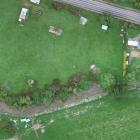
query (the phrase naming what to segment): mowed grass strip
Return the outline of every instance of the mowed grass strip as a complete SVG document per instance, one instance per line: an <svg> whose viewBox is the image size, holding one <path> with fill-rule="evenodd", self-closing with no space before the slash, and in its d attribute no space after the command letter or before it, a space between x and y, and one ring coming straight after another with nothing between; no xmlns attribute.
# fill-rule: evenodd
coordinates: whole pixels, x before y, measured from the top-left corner
<svg viewBox="0 0 140 140"><path fill-rule="evenodd" d="M50 84L54 78L59 78L63 83L67 81L68 77L77 72L87 72L91 64L95 64L104 72L108 72L113 74L118 78L120 78L122 73L122 56L123 51L122 46L122 41L120 37L120 25L117 23L112 26L107 32L103 32L101 29L100 15L98 18L94 13L83 12L82 15L88 18L88 23L85 27L79 24L79 17L77 17L65 10L56 11L51 8L46 2L41 4L45 12L40 16L34 15L30 12L26 21L25 22L24 27L20 27L18 22L18 18L22 5L22 1L12 0L13 1L4 0L0 5L0 47L0 84L8 89L12 92L19 92L28 89L27 84L27 79L34 79L38 81L39 87L43 87L44 84ZM50 25L56 26L64 30L63 36L57 37L47 32Z"/></svg>

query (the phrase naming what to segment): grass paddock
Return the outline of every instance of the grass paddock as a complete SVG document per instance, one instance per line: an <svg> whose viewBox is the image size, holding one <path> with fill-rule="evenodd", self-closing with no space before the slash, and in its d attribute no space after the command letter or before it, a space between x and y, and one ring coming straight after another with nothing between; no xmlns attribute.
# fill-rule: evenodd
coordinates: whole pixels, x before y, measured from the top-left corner
<svg viewBox="0 0 140 140"><path fill-rule="evenodd" d="M58 140L90 140L94 139L99 140L119 140L117 139L124 140L132 139L139 140L140 138L139 129L140 125L139 114L139 108L140 100L139 95L137 96L130 94L133 96L126 96L119 98L114 98L110 96L108 96L100 100L98 100L85 104L75 107L52 113L38 117L37 119L41 120L41 121L46 127L46 132L42 135L39 130L38 132L39 136L39 140L47 140L45 139ZM22 138L24 140L29 140L33 138L37 140L35 133L30 131L30 133L26 133L26 135L23 135Z"/></svg>
<svg viewBox="0 0 140 140"><path fill-rule="evenodd" d="M0 20L1 18L0 27L0 82L1 86L2 86L13 92L18 92L23 91L28 89L27 82L25 82L29 79L34 79L38 81L40 88L45 84L50 84L54 78L59 78L63 83L73 74L77 72L87 72L91 64L96 64L104 72L109 72L113 74L117 77L121 77L122 71L122 42L119 35L120 33L120 25L117 23L106 32L101 31L101 27L100 16L97 17L94 13L83 12L82 15L88 18L88 23L85 27L79 24L79 17L74 16L69 12L65 10L55 11L45 2L40 5L44 8L44 13L40 16L35 15L31 12L30 12L26 21L25 22L24 27L20 27L18 22L18 18L22 5L22 1L13 0L11 1L6 0L1 3L0 8ZM64 32L62 36L57 37L47 32L50 25L56 26L63 29Z"/></svg>

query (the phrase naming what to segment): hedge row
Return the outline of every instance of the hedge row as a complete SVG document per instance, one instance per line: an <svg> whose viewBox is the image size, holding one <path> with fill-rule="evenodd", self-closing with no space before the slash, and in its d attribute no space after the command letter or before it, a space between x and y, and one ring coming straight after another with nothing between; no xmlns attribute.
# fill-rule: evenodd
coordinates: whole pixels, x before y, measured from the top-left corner
<svg viewBox="0 0 140 140"><path fill-rule="evenodd" d="M0 94L0 99L2 99L10 105L17 107L22 107L34 104L43 104L41 103L48 105L55 99L60 99L63 101L67 99L71 94L76 94L83 90L88 89L91 85L92 87L94 80L95 82L95 76L91 73L86 74L78 73L69 78L67 82L65 84L61 84L61 81L58 79L54 79L50 85L45 85L44 88L40 89L36 83L35 86L34 86L28 91L22 93L14 94L10 93L7 91L3 89L1 89Z"/></svg>

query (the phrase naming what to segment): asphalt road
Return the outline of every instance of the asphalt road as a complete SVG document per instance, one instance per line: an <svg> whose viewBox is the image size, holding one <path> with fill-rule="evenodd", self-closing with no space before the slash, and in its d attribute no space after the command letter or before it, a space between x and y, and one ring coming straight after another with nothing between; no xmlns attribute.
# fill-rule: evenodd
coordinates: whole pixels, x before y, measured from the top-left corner
<svg viewBox="0 0 140 140"><path fill-rule="evenodd" d="M113 15L113 16L124 20L127 21L140 25L140 11L138 10L137 10L130 8L125 7L116 5L117 4L108 3L103 1L91 0L54 0L56 1L71 5L76 7L84 9L90 11L100 13L107 13Z"/></svg>

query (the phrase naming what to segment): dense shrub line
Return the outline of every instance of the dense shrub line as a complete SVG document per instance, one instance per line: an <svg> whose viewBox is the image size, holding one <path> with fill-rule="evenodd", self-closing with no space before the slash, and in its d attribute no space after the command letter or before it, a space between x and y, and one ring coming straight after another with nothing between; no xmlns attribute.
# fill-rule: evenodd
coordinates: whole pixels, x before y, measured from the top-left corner
<svg viewBox="0 0 140 140"><path fill-rule="evenodd" d="M7 103L10 105L17 107L22 107L31 105L36 104L43 104L48 105L55 99L59 99L63 101L65 101L70 95L79 93L80 91L88 89L91 85L92 86L95 81L95 75L94 75L90 72L87 74L77 73L71 76L65 84L61 84L61 81L58 79L54 79L50 85L45 85L44 88L40 89L36 83L35 86L34 86L28 91L21 93L15 94L17 95L8 92L7 90L3 89L1 89L0 94L0 99L2 99Z"/></svg>

